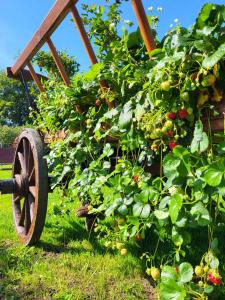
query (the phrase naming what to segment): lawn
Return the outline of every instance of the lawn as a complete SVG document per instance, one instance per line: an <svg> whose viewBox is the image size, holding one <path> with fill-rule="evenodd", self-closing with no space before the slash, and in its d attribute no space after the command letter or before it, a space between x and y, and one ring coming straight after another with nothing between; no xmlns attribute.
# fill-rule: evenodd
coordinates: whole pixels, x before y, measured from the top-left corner
<svg viewBox="0 0 225 300"><path fill-rule="evenodd" d="M116 253L108 252L102 244L102 242L94 236L89 236L85 229L83 222L75 217L75 212L76 206L73 202L69 211L64 210L62 193L58 190L50 194L48 212L45 228L40 241L35 247L25 247L20 244L14 231L11 204L11 196L5 195L0 195L0 299L97 299L101 300L106 299L153 299L151 286L146 278L138 256L129 251L128 255L124 257ZM10 170L0 170L0 179L10 178Z"/></svg>

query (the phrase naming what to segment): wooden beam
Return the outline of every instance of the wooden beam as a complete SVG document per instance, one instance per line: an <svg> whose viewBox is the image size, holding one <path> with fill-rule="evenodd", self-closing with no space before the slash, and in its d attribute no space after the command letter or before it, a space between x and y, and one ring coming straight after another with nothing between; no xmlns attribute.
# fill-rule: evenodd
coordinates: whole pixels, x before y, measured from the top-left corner
<svg viewBox="0 0 225 300"><path fill-rule="evenodd" d="M78 30L82 41L91 63L94 64L98 63L98 62L97 58L93 49L89 38L84 27L83 22L76 7L72 5L71 10L72 16L75 24Z"/></svg>
<svg viewBox="0 0 225 300"><path fill-rule="evenodd" d="M65 84L65 85L69 86L70 84L70 80L67 74L61 59L51 39L49 37L46 42L47 42L48 45L51 52L53 58L60 73L63 80Z"/></svg>
<svg viewBox="0 0 225 300"><path fill-rule="evenodd" d="M143 5L141 0L131 0L131 3L137 20L141 33L143 39L148 52L150 53L150 52L156 48L156 46L153 34L148 21Z"/></svg>
<svg viewBox="0 0 225 300"><path fill-rule="evenodd" d="M40 92L44 92L45 90L42 84L35 71L32 64L30 63L32 62L28 62L27 65L29 69L31 75L33 79L37 85L40 91Z"/></svg>
<svg viewBox="0 0 225 300"><path fill-rule="evenodd" d="M13 75L16 75L22 69L23 69L43 45L46 41L60 24L69 12L72 5L75 5L78 0L57 0L45 19L33 37L12 68Z"/></svg>
<svg viewBox="0 0 225 300"><path fill-rule="evenodd" d="M90 61L92 65L98 63L98 61L92 46L89 38L86 31L82 20L76 7L72 5L71 10L72 16L75 24L77 28L84 46ZM101 80L103 81L100 81L100 86L103 92L105 92L108 87L105 81ZM110 109L114 107L113 103L105 99L105 101Z"/></svg>
<svg viewBox="0 0 225 300"><path fill-rule="evenodd" d="M21 79L19 73L18 75L14 75L11 70L11 67L7 67L5 72L7 77L10 78L17 80L20 80ZM33 79L32 75L29 70L23 69L23 75L25 80L28 81L33 81ZM35 73L38 78L40 81L43 80L48 80L48 78L40 74L36 73Z"/></svg>

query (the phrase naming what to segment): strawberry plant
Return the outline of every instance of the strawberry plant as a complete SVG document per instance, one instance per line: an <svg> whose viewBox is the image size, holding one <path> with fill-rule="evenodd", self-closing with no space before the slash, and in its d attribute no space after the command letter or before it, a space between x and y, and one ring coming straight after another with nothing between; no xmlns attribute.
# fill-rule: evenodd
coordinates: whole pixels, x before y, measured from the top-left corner
<svg viewBox="0 0 225 300"><path fill-rule="evenodd" d="M54 79L46 84L46 93L41 94L37 103L40 112L36 117L36 124L44 132L54 132L64 129L66 136L64 140L52 142L48 160L49 166L54 175L53 186L59 186L65 190L71 199L77 199L90 208L89 214L105 214L106 221L97 220L94 232L104 239L106 248L116 249L123 255L127 255L129 251L128 242L136 244L150 241L143 249L142 259L146 261L146 274L157 283L160 299L223 299L224 291L222 284L225 273L223 266L223 241L225 200L224 181L225 183L224 134L214 132L211 127L211 117L218 117L217 104L223 105L225 74L225 40L224 35L225 5L205 4L191 29L178 26L172 30L159 42L155 30L157 48L150 53L151 59L147 55L139 30L131 32L124 28L119 35L118 28L122 21L120 14L120 2L108 6L85 5L83 18L92 38L98 47L99 63L91 67L89 71L83 74L77 74L71 78L71 87L65 87ZM107 87L101 89L98 83L102 80L107 81ZM108 109L105 99L114 103L114 108ZM150 22L155 24L158 19L154 16L150 16ZM82 108L82 114L77 109L77 104Z"/></svg>

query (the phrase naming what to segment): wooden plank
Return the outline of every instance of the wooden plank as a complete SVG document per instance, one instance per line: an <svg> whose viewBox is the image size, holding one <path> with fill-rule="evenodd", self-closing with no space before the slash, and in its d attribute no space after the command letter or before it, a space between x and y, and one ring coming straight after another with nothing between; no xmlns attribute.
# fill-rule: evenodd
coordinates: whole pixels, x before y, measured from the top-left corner
<svg viewBox="0 0 225 300"><path fill-rule="evenodd" d="M40 92L44 92L45 90L41 82L34 69L32 64L29 62L28 61L27 65L29 69L31 75L33 79L37 85L40 91Z"/></svg>
<svg viewBox="0 0 225 300"><path fill-rule="evenodd" d="M78 0L57 0L57 1L52 8L43 22L25 49L19 57L15 64L12 68L13 75L16 75L22 69L23 69L43 45L46 41L60 24L69 12L72 5L75 5Z"/></svg>
<svg viewBox="0 0 225 300"><path fill-rule="evenodd" d="M137 20L141 33L143 39L148 52L150 53L150 52L156 48L156 46L153 34L149 24L148 21L143 5L141 0L131 0L131 3Z"/></svg>
<svg viewBox="0 0 225 300"><path fill-rule="evenodd" d="M11 67L7 67L5 72L8 78L11 78L17 80L21 80L20 74L16 75L13 74L11 70ZM23 69L23 75L25 80L28 81L33 81L33 78L29 70ZM35 73L37 77L38 77L40 81L43 80L48 80L48 78L40 74L36 73Z"/></svg>
<svg viewBox="0 0 225 300"><path fill-rule="evenodd" d="M70 84L70 80L67 74L61 59L51 39L49 37L46 42L47 42L48 45L51 52L53 58L58 69L65 84L65 85L69 86Z"/></svg>

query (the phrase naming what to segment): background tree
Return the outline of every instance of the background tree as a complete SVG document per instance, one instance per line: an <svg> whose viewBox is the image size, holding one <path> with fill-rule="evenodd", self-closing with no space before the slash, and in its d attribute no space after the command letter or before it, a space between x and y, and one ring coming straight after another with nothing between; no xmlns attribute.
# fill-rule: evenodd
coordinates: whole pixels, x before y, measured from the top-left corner
<svg viewBox="0 0 225 300"><path fill-rule="evenodd" d="M7 78L4 71L0 71L0 125L6 125L19 126L23 125L29 121L29 106L30 106L23 84L19 81ZM32 83L29 83L29 87L31 88L33 94L35 93L35 89Z"/></svg>

